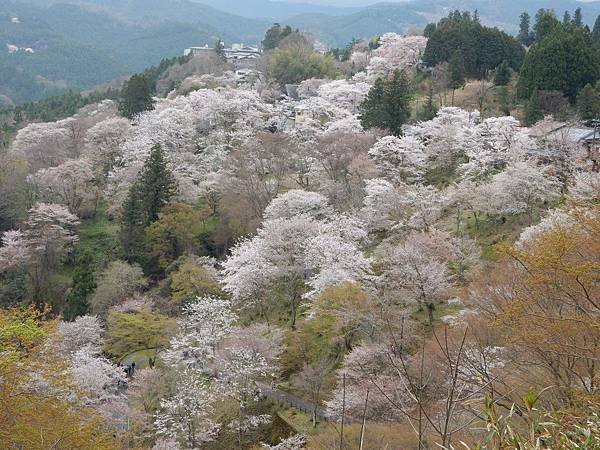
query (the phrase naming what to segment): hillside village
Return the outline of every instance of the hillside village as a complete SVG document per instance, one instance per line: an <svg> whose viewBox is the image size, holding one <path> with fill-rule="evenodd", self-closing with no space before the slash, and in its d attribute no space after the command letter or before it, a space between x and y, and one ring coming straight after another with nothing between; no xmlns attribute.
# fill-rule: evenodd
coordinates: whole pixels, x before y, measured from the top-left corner
<svg viewBox="0 0 600 450"><path fill-rule="evenodd" d="M482 24L477 13L455 11L418 34L388 33L325 52L310 34L275 23L259 46L188 47L183 54L128 78L116 92L108 88L6 109L0 119L0 448L30 449L435 449L595 449L600 447L600 381L597 368L600 350L600 28L587 30L576 11L561 22L552 11L541 11L532 26L524 13L517 38ZM567 62L548 71L542 70L554 57Z"/></svg>

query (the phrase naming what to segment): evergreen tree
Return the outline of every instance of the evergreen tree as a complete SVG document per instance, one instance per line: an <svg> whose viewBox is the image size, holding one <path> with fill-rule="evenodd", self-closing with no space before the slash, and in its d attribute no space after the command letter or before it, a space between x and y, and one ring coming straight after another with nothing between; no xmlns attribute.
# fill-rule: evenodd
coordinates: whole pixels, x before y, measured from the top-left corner
<svg viewBox="0 0 600 450"><path fill-rule="evenodd" d="M547 36L555 29L561 25L559 21L556 17L554 12L551 10L540 9L536 16L536 22L534 28L535 42L540 42Z"/></svg>
<svg viewBox="0 0 600 450"><path fill-rule="evenodd" d="M501 85L498 89L498 97L499 107L503 114L507 116L511 115L511 111L513 104L510 92L507 86Z"/></svg>
<svg viewBox="0 0 600 450"><path fill-rule="evenodd" d="M436 24L434 23L428 23L424 29L423 34L424 37L429 38L430 38L433 33L435 32L436 28Z"/></svg>
<svg viewBox="0 0 600 450"><path fill-rule="evenodd" d="M434 96L433 83L430 82L428 88L426 100L423 106L418 112L418 119L422 121L427 121L433 119L437 114L438 110L437 106L434 101Z"/></svg>
<svg viewBox="0 0 600 450"><path fill-rule="evenodd" d="M563 25L565 25L571 23L571 16L568 10L567 9L564 13L563 18Z"/></svg>
<svg viewBox="0 0 600 450"><path fill-rule="evenodd" d="M580 7L579 7L575 10L573 18L573 24L578 27L582 27L583 26L582 11Z"/></svg>
<svg viewBox="0 0 600 450"><path fill-rule="evenodd" d="M80 316L87 314L89 311L89 304L88 299L97 287L94 272L94 259L91 253L84 251L76 260L75 268L73 276L73 285L66 297L66 302L63 314L64 320L71 321Z"/></svg>
<svg viewBox="0 0 600 450"><path fill-rule="evenodd" d="M521 67L525 53L523 46L517 39L497 29L483 26L469 14L463 14L455 11L446 18L441 19L429 37L426 48L423 54L423 62L432 68L443 62L449 62L455 51L460 48L464 61L465 75L479 78L489 69L496 67L506 59L512 69L516 71Z"/></svg>
<svg viewBox="0 0 600 450"><path fill-rule="evenodd" d="M292 28L289 25L282 28L280 24L275 23L272 27L268 29L262 42L263 50L271 50L277 48L283 39L292 34L293 32Z"/></svg>
<svg viewBox="0 0 600 450"><path fill-rule="evenodd" d="M520 16L520 25L519 29L518 40L525 46L531 45L532 41L532 37L530 29L531 25L531 19L529 13L523 12Z"/></svg>
<svg viewBox="0 0 600 450"><path fill-rule="evenodd" d="M463 56L461 50L456 50L453 54L449 61L448 71L449 77L449 86L452 90L452 105L454 105L454 100L455 90L464 87L465 83L465 69Z"/></svg>
<svg viewBox="0 0 600 450"><path fill-rule="evenodd" d="M225 58L225 51L224 53L225 46L220 37L215 43L214 49L217 56L223 59Z"/></svg>
<svg viewBox="0 0 600 450"><path fill-rule="evenodd" d="M124 85L121 95L121 99L119 103L119 112L123 116L131 119L141 112L154 109L154 101L152 97L152 90L150 84L145 76L135 74Z"/></svg>
<svg viewBox="0 0 600 450"><path fill-rule="evenodd" d="M577 100L577 106L580 117L584 120L592 120L600 118L600 94L591 84L587 84L578 95Z"/></svg>
<svg viewBox="0 0 600 450"><path fill-rule="evenodd" d="M511 74L510 69L508 63L505 61L496 68L494 80L494 84L497 86L505 86L510 83L511 78Z"/></svg>
<svg viewBox="0 0 600 450"><path fill-rule="evenodd" d="M379 79L375 82L362 106L361 122L364 128L381 128L389 130L393 134L397 136L402 135L402 126L407 122L410 117L411 111L410 106L412 98L412 92L410 86L410 82L404 71L396 70L390 80Z"/></svg>
<svg viewBox="0 0 600 450"><path fill-rule="evenodd" d="M126 259L130 262L143 262L144 232L146 227L158 219L160 211L170 200L176 192L176 183L167 165L161 146L155 145L145 162L142 170L131 187L123 207L121 234L121 242L126 255Z"/></svg>
<svg viewBox="0 0 600 450"><path fill-rule="evenodd" d="M538 41L527 54L520 75L518 85L518 93L520 98L529 98L534 90L545 91L558 91L568 97L570 101L574 103L578 92L588 83L594 84L600 77L600 50L592 45L591 34L583 28L576 27L571 24L564 26L558 22L549 32L542 41Z"/></svg>
<svg viewBox="0 0 600 450"><path fill-rule="evenodd" d="M595 46L600 47L600 15L599 15L596 20L593 28L592 35L592 40Z"/></svg>
<svg viewBox="0 0 600 450"><path fill-rule="evenodd" d="M526 105L525 110L525 122L527 126L533 125L544 117L544 114L538 92L536 89L532 94L529 100Z"/></svg>

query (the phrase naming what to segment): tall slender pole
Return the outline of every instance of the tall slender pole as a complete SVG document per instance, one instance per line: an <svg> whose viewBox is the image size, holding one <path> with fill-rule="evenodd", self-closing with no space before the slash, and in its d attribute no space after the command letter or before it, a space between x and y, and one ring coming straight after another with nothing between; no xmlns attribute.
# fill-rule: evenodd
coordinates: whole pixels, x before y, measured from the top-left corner
<svg viewBox="0 0 600 450"><path fill-rule="evenodd" d="M363 450L364 430L365 430L366 420L366 415L368 403L369 393L369 389L367 389L364 407L363 411L362 426L361 425L360 439L359 450Z"/></svg>

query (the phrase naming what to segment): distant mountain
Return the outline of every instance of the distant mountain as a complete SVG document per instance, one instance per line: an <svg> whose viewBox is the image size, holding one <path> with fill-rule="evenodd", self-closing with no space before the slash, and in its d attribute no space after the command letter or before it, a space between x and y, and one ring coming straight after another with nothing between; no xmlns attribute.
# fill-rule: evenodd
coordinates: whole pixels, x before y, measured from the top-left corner
<svg viewBox="0 0 600 450"><path fill-rule="evenodd" d="M7 98L16 103L35 100L72 88L87 88L146 68L157 63L163 58L182 54L183 50L192 45L212 44L219 38L232 42L259 42L270 23L235 16L201 5L188 2L179 2L181 7L171 11L166 10L164 1L154 0L119 1L114 8L108 8L113 0L70 4L36 0L38 4L46 7L5 0L0 0L0 96L5 104ZM136 12L144 9L143 18Z"/></svg>
<svg viewBox="0 0 600 450"><path fill-rule="evenodd" d="M320 14L307 14L290 18L286 23L304 30L309 31L326 43L336 46L344 46L354 38L368 38L388 32L404 33L412 29L422 29L427 23L426 17L420 13L412 10L404 4L378 4L349 15L331 16Z"/></svg>
<svg viewBox="0 0 600 450"><path fill-rule="evenodd" d="M193 0L193 1L211 6L226 12L250 18L267 18L273 20L278 20L287 19L293 16L307 14L325 14L335 16L355 13L362 9L357 7L340 7L321 5L309 2L294 2L263 0Z"/></svg>
<svg viewBox="0 0 600 450"><path fill-rule="evenodd" d="M2 103L30 101L69 88L87 88L156 64L163 58L179 55L186 46L212 44L220 37L227 43L238 42L256 44L261 41L267 28L276 21L311 32L328 45L337 47L346 45L352 38L367 38L390 31L401 32L422 28L427 22L436 21L454 9L478 11L482 22L515 34L521 12L528 11L533 17L539 8L555 9L561 18L564 11L582 7L585 22L591 25L600 13L600 1L580 2L573 0L419 0L378 4L357 8L341 8L310 4L310 0L299 3L268 0L0 0L0 98Z"/></svg>

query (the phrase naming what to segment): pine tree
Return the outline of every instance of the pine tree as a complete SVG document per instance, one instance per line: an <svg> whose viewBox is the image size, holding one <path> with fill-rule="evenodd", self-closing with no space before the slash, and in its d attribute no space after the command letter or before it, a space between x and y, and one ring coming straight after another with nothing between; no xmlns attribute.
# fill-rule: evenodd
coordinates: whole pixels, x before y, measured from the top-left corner
<svg viewBox="0 0 600 450"><path fill-rule="evenodd" d="M407 122L410 117L411 111L410 106L412 98L412 92L410 86L410 82L404 71L396 70L390 80L379 79L375 82L362 106L361 122L364 128L381 128L389 130L393 134L397 136L402 135L402 126Z"/></svg>
<svg viewBox="0 0 600 450"><path fill-rule="evenodd" d="M217 56L223 59L225 58L225 53L224 51L225 47L223 42L220 37L215 43L214 49Z"/></svg>
<svg viewBox="0 0 600 450"><path fill-rule="evenodd" d="M524 46L528 46L532 44L530 27L531 25L531 19L529 13L523 12L520 16L520 25L519 30L518 39Z"/></svg>
<svg viewBox="0 0 600 450"><path fill-rule="evenodd" d="M119 112L123 116L131 119L140 113L154 108L154 100L152 97L152 91L149 81L142 75L133 75L125 84L121 93L121 98L119 104Z"/></svg>
<svg viewBox="0 0 600 450"><path fill-rule="evenodd" d="M464 87L465 83L465 70L464 59L462 54L458 49L453 54L449 61L448 72L449 70L449 86L452 90L452 105L454 105L454 100L455 90Z"/></svg>
<svg viewBox="0 0 600 450"><path fill-rule="evenodd" d="M423 106L418 112L418 119L422 121L428 121L434 118L437 114L438 110L437 106L434 101L434 97L433 84L434 83L430 82L428 88L426 100Z"/></svg>
<svg viewBox="0 0 600 450"><path fill-rule="evenodd" d="M599 15L596 20L593 28L592 35L592 40L595 46L600 47L600 15Z"/></svg>
<svg viewBox="0 0 600 450"><path fill-rule="evenodd" d="M536 22L534 28L535 42L540 42L550 34L556 27L561 25L560 21L556 18L555 13L551 10L540 9L536 15Z"/></svg>
<svg viewBox="0 0 600 450"><path fill-rule="evenodd" d="M94 272L94 259L91 253L85 251L76 260L76 267L73 276L73 285L66 297L66 302L63 314L64 320L71 321L80 316L87 314L89 311L89 304L88 299L97 287Z"/></svg>
<svg viewBox="0 0 600 450"><path fill-rule="evenodd" d="M168 169L161 145L155 145L145 162L142 170L138 177L131 187L123 207L121 234L121 242L126 255L126 259L130 262L143 262L144 229L158 219L160 211L170 200L176 191L176 184L172 174Z"/></svg>
<svg viewBox="0 0 600 450"><path fill-rule="evenodd" d="M543 118L544 114L538 92L537 90L534 90L525 108L525 123L529 126L534 124Z"/></svg>
<svg viewBox="0 0 600 450"><path fill-rule="evenodd" d="M511 78L511 74L509 66L506 60L496 68L494 80L494 84L497 86L505 86L510 83Z"/></svg>
<svg viewBox="0 0 600 450"><path fill-rule="evenodd" d="M567 25L567 24L571 23L571 16L568 10L567 9L564 13L563 18L563 25Z"/></svg>
<svg viewBox="0 0 600 450"><path fill-rule="evenodd" d="M582 11L580 7L575 10L573 18L573 24L578 27L582 27L583 25Z"/></svg>
<svg viewBox="0 0 600 450"><path fill-rule="evenodd" d="M592 45L590 33L583 28L570 25L564 26L560 23L551 28L543 40L537 41L527 54L519 75L518 92L520 98L529 98L534 90L545 91L558 91L569 98L570 102L575 103L577 93L588 83L595 83L600 77L600 50Z"/></svg>
<svg viewBox="0 0 600 450"><path fill-rule="evenodd" d="M507 116L511 115L511 111L513 104L510 92L507 86L499 86L498 91L498 97L499 107L503 114Z"/></svg>

